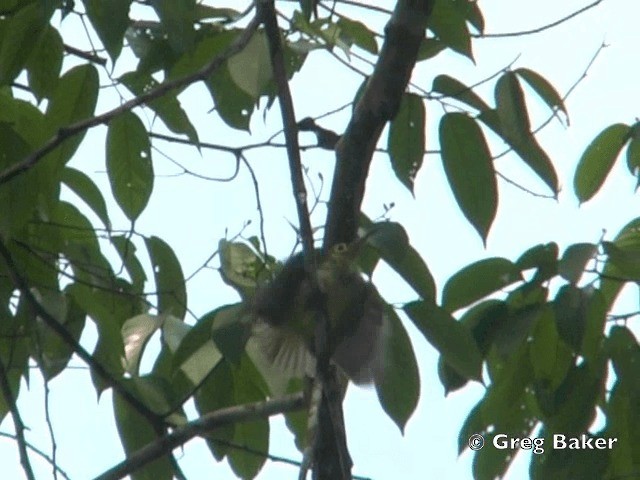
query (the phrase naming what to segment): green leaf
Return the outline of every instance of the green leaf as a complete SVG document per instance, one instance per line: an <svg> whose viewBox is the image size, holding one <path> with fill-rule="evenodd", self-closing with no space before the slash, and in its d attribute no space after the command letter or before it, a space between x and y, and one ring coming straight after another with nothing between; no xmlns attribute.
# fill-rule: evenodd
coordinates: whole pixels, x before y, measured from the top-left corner
<svg viewBox="0 0 640 480"><path fill-rule="evenodd" d="M436 0L433 9L429 18L428 27L437 37L449 47L455 51L464 55L473 60L471 44L471 38L466 23L466 19L459 4L465 0Z"/></svg>
<svg viewBox="0 0 640 480"><path fill-rule="evenodd" d="M49 327L41 318L37 317L35 328L32 333L35 353L33 357L38 363L44 378L50 380L65 370L74 352L71 346ZM67 331L78 342L84 328L86 315L73 300L70 296L59 292L47 292L41 295L37 290L34 294L40 303Z"/></svg>
<svg viewBox="0 0 640 480"><path fill-rule="evenodd" d="M495 92L497 111L503 135L510 143L521 145L526 143L531 135L531 131L526 105L524 99L524 94L515 73L511 72L506 72L498 81L495 88Z"/></svg>
<svg viewBox="0 0 640 480"><path fill-rule="evenodd" d="M638 232L626 231L617 238L615 242L602 242L603 249L608 257L607 265L611 264L622 274L615 278L631 280L640 279L640 235Z"/></svg>
<svg viewBox="0 0 640 480"><path fill-rule="evenodd" d="M485 24L483 15L477 2L470 2L466 5L468 6L467 11L466 17L468 21L481 35L484 31Z"/></svg>
<svg viewBox="0 0 640 480"><path fill-rule="evenodd" d="M634 137L630 142L627 149L627 165L630 173L638 178L636 189L640 186L640 137Z"/></svg>
<svg viewBox="0 0 640 480"><path fill-rule="evenodd" d="M416 357L408 335L402 323L395 312L391 307L387 307L386 312L389 327L389 331L386 335L384 351L385 351L382 381L376 381L376 389L381 406L403 433L407 422L415 410L420 395L420 380Z"/></svg>
<svg viewBox="0 0 640 480"><path fill-rule="evenodd" d="M586 323L584 331L581 349L581 353L587 362L593 365L598 362L602 348L605 327L606 323L607 311L604 298L600 290L594 290L592 289L587 291Z"/></svg>
<svg viewBox="0 0 640 480"><path fill-rule="evenodd" d="M145 313L133 317L125 321L122 327L122 333L125 356L125 371L133 376L138 376L140 363L145 348L150 338L162 325L164 320L162 317Z"/></svg>
<svg viewBox="0 0 640 480"><path fill-rule="evenodd" d="M425 108L421 96L405 93L402 97L398 114L391 120L388 138L388 148L393 169L398 179L413 193L414 182L417 173L422 165L425 149Z"/></svg>
<svg viewBox="0 0 640 480"><path fill-rule="evenodd" d="M175 94L168 93L152 101L147 104L160 118L163 122L173 133L184 134L196 145L199 141L197 131L182 108L180 103ZM149 73L135 72L124 73L119 79L131 92L138 96L150 90L157 88L159 84Z"/></svg>
<svg viewBox="0 0 640 480"><path fill-rule="evenodd" d="M343 36L341 30L337 24L332 22L328 19L319 19L311 23L312 38L319 40L324 42L328 50L333 50L334 47L339 47L349 59L351 54L350 49L350 39Z"/></svg>
<svg viewBox="0 0 640 480"><path fill-rule="evenodd" d="M241 12L230 8L218 8L202 4L197 4L195 8L195 18L199 20L210 18L221 19L225 23L234 21L241 17Z"/></svg>
<svg viewBox="0 0 640 480"><path fill-rule="evenodd" d="M513 72L527 82L549 107L554 112L556 108L563 111L568 116L567 110L561 97L554 87L543 77L538 73L532 70L524 68L519 68Z"/></svg>
<svg viewBox="0 0 640 480"><path fill-rule="evenodd" d="M544 382L549 388L554 389L558 387L563 381L573 362L573 356L571 350L567 345L560 337L558 333L552 309L545 308L543 314L538 319L533 329L529 343L530 364L533 368L534 377L537 381Z"/></svg>
<svg viewBox="0 0 640 480"><path fill-rule="evenodd" d="M129 8L132 0L111 0L107 2L102 0L84 0L86 13L100 39L114 64L121 52L125 33L129 24ZM185 3L183 2L174 2L177 3Z"/></svg>
<svg viewBox="0 0 640 480"><path fill-rule="evenodd" d="M607 256L607 265L611 265L622 274L612 278L617 279L620 284L624 280L631 281L640 278L640 244L633 245L628 243L624 246L620 246L616 243L606 242L602 242L603 249Z"/></svg>
<svg viewBox="0 0 640 480"><path fill-rule="evenodd" d="M607 436L617 439L615 446L610 452L609 470L614 477L622 478L627 477L633 478L637 470L637 466L640 462L640 411L640 396L637 391L634 392L629 383L617 381L612 390L607 407Z"/></svg>
<svg viewBox="0 0 640 480"><path fill-rule="evenodd" d="M481 402L466 421L459 438L459 446L460 452L472 433L479 433L483 435L485 440L485 447L476 453L473 464L474 478L483 479L502 478L514 456L514 452L508 448L503 449L493 448L493 441L499 441L498 434L503 434L510 438L530 437L535 425L536 411L531 392L526 386L531 380L531 373L532 369L528 362L527 350L523 348L507 362L501 365L501 375L490 384ZM462 439L463 431L466 438Z"/></svg>
<svg viewBox="0 0 640 480"><path fill-rule="evenodd" d="M478 347L485 358L493 346L497 334L501 329L503 325L509 321L510 312L506 302L498 300L490 299L469 308L460 318L460 322L470 329Z"/></svg>
<svg viewBox="0 0 640 480"><path fill-rule="evenodd" d="M489 106L474 92L472 88L467 86L458 80L445 74L440 74L433 80L432 89L434 91L455 99L465 103L470 106L480 111L488 110Z"/></svg>
<svg viewBox="0 0 640 480"><path fill-rule="evenodd" d="M133 24L126 30L125 35L127 43L131 48L133 54L140 60L137 66L137 71L147 73L152 73L162 70L166 71L172 68L180 56L177 52L173 50L167 38L167 35L159 22L146 22L139 26Z"/></svg>
<svg viewBox="0 0 640 480"><path fill-rule="evenodd" d="M0 43L0 85L9 85L19 74L24 67L46 28L53 10L46 9L43 2L23 2L23 6L15 8L15 13L3 14L4 41Z"/></svg>
<svg viewBox="0 0 640 480"><path fill-rule="evenodd" d="M98 330L98 342L93 353L94 358L118 379L124 374L122 362L124 350L121 328L125 320L141 312L128 295L111 290L96 289L77 282L67 287L68 292L78 304L94 321ZM104 379L96 374L92 373L92 377L96 390L100 393L111 385L105 383Z"/></svg>
<svg viewBox="0 0 640 480"><path fill-rule="evenodd" d="M134 290L139 293L142 293L144 285L147 279L146 274L139 260L136 255L136 247L129 237L124 235L112 235L110 238L111 242L119 254L120 258L130 277Z"/></svg>
<svg viewBox="0 0 640 480"><path fill-rule="evenodd" d="M249 124L251 115L255 108L255 99L238 86L232 78L228 68L223 67L210 77L207 82L207 86L215 103L216 111L224 122L228 125L234 128L249 131Z"/></svg>
<svg viewBox="0 0 640 480"><path fill-rule="evenodd" d="M129 219L135 221L147 205L153 188L154 176L151 158L151 148L147 131L138 117L130 111L110 120L106 141L106 158L107 170L112 191L118 204Z"/></svg>
<svg viewBox="0 0 640 480"><path fill-rule="evenodd" d="M252 326L248 317L246 317L246 306L242 304L238 304L218 309L212 327L211 335L214 342L225 358L235 365L239 364L242 356L245 350L245 345L251 332Z"/></svg>
<svg viewBox="0 0 640 480"><path fill-rule="evenodd" d="M519 270L512 262L503 258L495 257L478 261L460 270L447 281L443 290L443 306L447 311L452 312L477 301L514 283L523 280Z"/></svg>
<svg viewBox="0 0 640 480"><path fill-rule="evenodd" d="M640 387L637 382L640 372L640 345L634 333L627 327L620 326L616 326L612 328L606 341L606 348L613 365L615 373L619 381L624 382L631 390L635 395L640 396Z"/></svg>
<svg viewBox="0 0 640 480"><path fill-rule="evenodd" d="M411 246L406 232L401 224L393 222L373 223L366 215L360 214L360 222L367 232L375 228L375 233L368 239L368 243L373 246L382 259L399 275L403 278L422 299L430 301L435 301L436 292L435 281L425 262L415 248Z"/></svg>
<svg viewBox="0 0 640 480"><path fill-rule="evenodd" d="M255 99L240 88L232 78L228 68L226 64L210 76L205 83L215 103L217 112L225 123L231 127L248 131L250 118L255 106ZM185 53L171 68L168 78L173 79L192 74L203 67L215 57L223 52L242 30L238 29L233 29L209 35L197 43L193 51Z"/></svg>
<svg viewBox="0 0 640 480"><path fill-rule="evenodd" d="M374 33L362 22L352 20L342 15L338 20L337 24L341 31L343 36L347 36L354 44L371 54L375 56L378 52L378 48Z"/></svg>
<svg viewBox="0 0 640 480"><path fill-rule="evenodd" d="M81 120L87 119L93 115L98 98L99 78L96 68L90 64L84 64L68 70L60 79L47 107L46 120L51 129L63 128ZM86 129L65 141L50 154L56 167L60 168L70 160L85 136Z"/></svg>
<svg viewBox="0 0 640 480"><path fill-rule="evenodd" d="M522 271L533 268L537 269L535 276L531 281L533 283L541 283L552 278L557 274L558 268L558 246L554 241L547 244L540 244L529 249L524 253L520 257L516 262L517 267Z"/></svg>
<svg viewBox="0 0 640 480"><path fill-rule="evenodd" d="M468 379L460 374L444 360L444 359L441 355L438 360L437 370L439 379L444 388L445 398L450 393L461 389L468 383Z"/></svg>
<svg viewBox="0 0 640 480"><path fill-rule="evenodd" d="M605 362L600 362L597 367L583 363L579 366L573 366L569 371L564 381L552 394L552 403L546 407L546 427L555 432L562 432L568 435L585 432L596 418L596 408L599 397L604 393L603 388L607 378Z"/></svg>
<svg viewBox="0 0 640 480"><path fill-rule="evenodd" d="M236 405L234 391L234 379L231 365L225 361L219 363L202 384L196 392L194 397L196 409L201 416L209 412L215 411L223 408ZM206 438L207 445L217 461L221 461L226 455L228 449L225 444L216 442L217 439L227 443L233 439L236 424L232 423L220 427L211 432Z"/></svg>
<svg viewBox="0 0 640 480"><path fill-rule="evenodd" d="M102 222L107 229L111 229L111 225L105 201L100 190L92 180L87 175L80 171L70 167L66 167L62 170L61 181L85 202L89 206Z"/></svg>
<svg viewBox="0 0 640 480"><path fill-rule="evenodd" d="M168 76L168 80L172 80L192 74L204 67L214 58L223 53L242 30L237 30L231 29L213 33L208 33L197 43L192 51L187 52L180 56L176 62L171 67ZM133 73L126 73L125 78L136 75ZM134 77L135 85L142 82ZM141 51L149 48L141 45ZM138 73L138 78L145 78ZM140 73L140 67L135 71ZM145 74L152 73L145 71Z"/></svg>
<svg viewBox="0 0 640 480"><path fill-rule="evenodd" d="M629 172L637 178L636 190L640 185L640 122L637 122L631 126L631 138L627 150L627 165Z"/></svg>
<svg viewBox="0 0 640 480"><path fill-rule="evenodd" d="M2 208L0 212L0 232L9 237L11 233L16 232L30 220L38 201L38 190L39 172L28 171L24 174L18 176L7 183L0 185L0 204ZM0 172L22 160L32 150L23 137L14 131L10 123L0 122Z"/></svg>
<svg viewBox="0 0 640 480"><path fill-rule="evenodd" d="M574 284L578 283L589 261L594 258L597 253L597 246L589 243L578 243L568 247L558 265L558 273L565 279Z"/></svg>
<svg viewBox="0 0 640 480"><path fill-rule="evenodd" d="M562 339L577 352L579 352L582 344L586 327L588 305L589 295L586 290L580 289L572 285L565 285L560 289L555 298L553 303L558 331Z"/></svg>
<svg viewBox="0 0 640 480"><path fill-rule="evenodd" d="M32 149L39 148L55 134L55 130L46 123L44 114L35 106L26 101L14 98L7 93L0 91L0 121L9 124L18 135L23 138ZM34 168L42 168L40 164Z"/></svg>
<svg viewBox="0 0 640 480"><path fill-rule="evenodd" d="M574 478L579 479L600 479L610 477L610 471L608 467L610 463L609 456L618 450L618 443L614 444L614 448L611 450L583 449L579 450L548 448L547 445L553 445L552 433L557 435L558 431L549 431L547 427L535 436L544 439L545 451L543 455L534 455L529 470L531 480L564 479ZM586 432L587 438L594 438L593 434ZM595 437L602 438L600 434L596 432ZM569 436L565 434L565 441L569 440Z"/></svg>
<svg viewBox="0 0 640 480"><path fill-rule="evenodd" d="M266 35L262 32L257 32L251 39L245 48L240 52L232 57L228 61L228 69L232 79L243 91L255 99L259 98L267 84L273 76L269 52Z"/></svg>
<svg viewBox="0 0 640 480"><path fill-rule="evenodd" d="M187 300L186 285L182 269L176 255L168 244L158 237L153 236L144 240L149 254L154 275L158 302L157 310L161 313L166 314L170 314L180 319L184 318L186 310Z"/></svg>
<svg viewBox="0 0 640 480"><path fill-rule="evenodd" d="M602 275L600 281L600 291L601 291L605 302L605 306L607 310L611 309L616 301L619 294L626 283L625 280L626 277L622 271L611 261L607 261L602 270Z"/></svg>
<svg viewBox="0 0 640 480"><path fill-rule="evenodd" d="M463 213L474 227L485 243L492 223L496 215L498 200L497 185L491 155L482 131L474 120L461 113L447 113L441 119L439 131L444 170L457 202Z"/></svg>
<svg viewBox="0 0 640 480"><path fill-rule="evenodd" d="M517 306L508 303L508 314L497 326L493 341L496 353L501 356L506 358L510 357L520 348L525 344L530 336L533 326L537 323L540 317L545 311L544 307L540 304L547 299L541 296L543 291L546 295L546 290L539 287L533 290L533 296L542 297L537 304ZM508 300L513 301L511 295ZM516 293L516 297L521 296Z"/></svg>
<svg viewBox="0 0 640 480"><path fill-rule="evenodd" d="M425 337L441 354L444 360L460 374L469 379L481 381L482 377L482 366L483 358L477 344L468 327L457 321L445 310L429 302L419 301L405 305L404 310L416 326Z"/></svg>
<svg viewBox="0 0 640 480"><path fill-rule="evenodd" d="M144 417L139 413L125 400L117 393L113 392L113 405L116 424L126 454L130 455L150 443L156 441L158 437L154 429ZM145 465L134 472L131 476L132 480L171 480L173 477L173 470L172 463L168 454Z"/></svg>
<svg viewBox="0 0 640 480"><path fill-rule="evenodd" d="M245 446L250 450L266 453L269 449L269 419L261 419L248 422L241 422L236 425L232 443ZM243 479L252 479L257 476L266 461L266 456L256 455L251 451L247 451L240 449L230 449L227 455L231 468L237 476ZM234 383L237 404L264 400L264 396L253 384L243 381L241 374L236 376Z"/></svg>
<svg viewBox="0 0 640 480"><path fill-rule="evenodd" d="M219 245L221 264L220 272L224 281L235 289L244 298L251 295L257 286L257 282L258 274L263 265L256 253L247 244L236 242L229 242L225 240L220 240Z"/></svg>
<svg viewBox="0 0 640 480"><path fill-rule="evenodd" d="M165 330L164 335L165 341L174 354L172 364L173 371L181 370L194 388L200 385L220 362L224 357L212 339L212 327L218 309L200 318L195 325L182 335L182 327L179 329L173 328L173 333Z"/></svg>
<svg viewBox="0 0 640 480"><path fill-rule="evenodd" d="M151 4L156 12L161 21L170 45L175 52L182 53L188 52L192 50L195 42L196 34L194 27L196 0L153 0Z"/></svg>
<svg viewBox="0 0 640 480"><path fill-rule="evenodd" d="M90 284L88 285L110 288L114 287L115 276L109 263L101 252L96 233L90 221L74 205L60 200L50 215L51 227L60 237L60 243L57 249L71 265L75 279Z"/></svg>
<svg viewBox="0 0 640 480"><path fill-rule="evenodd" d="M523 143L517 143L517 141L511 140L503 131L500 118L496 110L485 110L477 117L484 123L492 129L495 133L503 138L513 150L549 187L556 196L559 190L559 181L554 166L549 157L537 142L535 136L531 135L525 138Z"/></svg>
<svg viewBox="0 0 640 480"><path fill-rule="evenodd" d="M269 423L267 419L249 422L230 424L217 429L210 433L206 438L207 444L215 458L220 461L226 455L235 474L242 478L253 478L259 471L266 460L263 455L255 455L250 451L267 452L269 444ZM259 374L245 355L239 367L235 368L225 361L220 362L196 393L195 398L196 407L201 415L221 408L240 405L246 403L264 400L265 396L259 384ZM243 445L246 449L229 448L224 444L229 442L238 445Z"/></svg>
<svg viewBox="0 0 640 480"><path fill-rule="evenodd" d="M418 52L416 60L418 62L429 59L434 57L445 49L446 45L441 41L435 38L424 38L421 43Z"/></svg>
<svg viewBox="0 0 640 480"><path fill-rule="evenodd" d="M49 26L44 31L29 58L26 65L28 73L29 86L38 100L46 97L50 97L56 88L61 70L63 58L64 49L62 38L56 29Z"/></svg>
<svg viewBox="0 0 640 480"><path fill-rule="evenodd" d="M576 170L574 178L574 190L578 198L581 203L588 201L596 194L603 184L622 148L629 138L630 126L619 123L611 125L598 134L586 149L579 161Z"/></svg>

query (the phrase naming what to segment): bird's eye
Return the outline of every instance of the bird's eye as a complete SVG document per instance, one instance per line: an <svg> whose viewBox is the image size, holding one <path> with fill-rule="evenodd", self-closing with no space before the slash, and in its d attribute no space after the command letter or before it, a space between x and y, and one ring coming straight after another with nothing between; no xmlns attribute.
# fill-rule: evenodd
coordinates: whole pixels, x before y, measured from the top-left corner
<svg viewBox="0 0 640 480"><path fill-rule="evenodd" d="M335 246L335 252L338 253L342 253L346 252L348 248L346 243L340 243Z"/></svg>

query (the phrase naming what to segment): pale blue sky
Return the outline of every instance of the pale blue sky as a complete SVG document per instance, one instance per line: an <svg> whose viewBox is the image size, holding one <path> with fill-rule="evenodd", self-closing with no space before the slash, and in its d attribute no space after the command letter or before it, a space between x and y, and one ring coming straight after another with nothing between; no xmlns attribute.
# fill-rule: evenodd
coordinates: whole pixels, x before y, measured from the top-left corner
<svg viewBox="0 0 640 480"><path fill-rule="evenodd" d="M536 69L563 93L578 79L603 41L609 45L599 56L589 73L567 101L571 122L569 129L554 121L538 137L557 167L563 187L558 202L533 197L500 180L500 207L486 248L457 208L443 175L438 156L427 156L416 181L415 200L393 177L386 154L375 155L364 211L375 217L383 212L383 203L396 202L390 218L406 225L413 245L422 253L440 288L455 271L472 261L492 255L515 259L527 248L541 242L557 241L562 249L573 242L598 242L604 228L610 237L640 212L633 190L636 183L620 160L598 197L579 208L572 190L573 171L580 155L591 139L607 125L617 122L633 123L639 114L637 87L640 83L638 60L640 2L629 0L604 0L599 6L552 30L519 38L474 40L475 66L466 58L447 52L415 69L414 82L429 90L434 76L445 72L471 85L519 58L515 66ZM349 444L355 473L376 479L471 478L471 453L457 457L457 435L466 415L482 395L483 388L475 384L445 398L436 373L437 352L406 321L419 362L422 384L421 401L403 436L382 411L373 390L351 388L344 406ZM235 182L214 184L187 177L157 178L153 199L135 227L141 232L162 237L176 249L186 275L198 267L228 230L232 236L248 218L254 221L247 234L257 234L257 215L249 177L245 170ZM71 370L51 382L51 412L57 440L59 465L75 480L93 477L124 457L112 419L110 395L105 392L97 409L87 370ZM266 149L248 153L260 181L270 253L283 257L289 253L295 238L286 220L295 221L285 154L282 150ZM322 53L314 53L292 85L298 116L319 115L350 100L361 79ZM586 5L588 0L537 1L480 0L488 33L519 31L542 26ZM280 125L278 108L267 113L265 125L259 113L252 123L253 138L229 132L214 115L205 114L211 105L202 87L195 87L181 97L187 111L194 112L201 139L217 143L253 142L265 139ZM51 448L44 421L42 380L33 370L29 390L23 385L19 405L29 429L27 439L46 452ZM223 303L236 300L232 291L221 282L216 272L208 269L189 283L190 308L200 315ZM189 479L235 479L225 463L215 464L201 441L191 442L178 457ZM157 142L159 148L199 172L218 177L233 171L233 160L217 152L205 151L202 158L196 152ZM88 137L72 165L87 171L108 192L102 152L105 127L98 127ZM498 170L535 191L544 192L544 185L511 154L496 161ZM414 295L386 268L375 272L373 280L390 303L411 300ZM0 458L5 479L23 479L15 443L0 437ZM271 454L300 459L282 422L273 420ZM313 150L302 155L313 176L320 172L330 179L332 154ZM437 102L427 103L427 149L437 148L437 120L443 111ZM258 479L297 478L296 469L267 462ZM519 479L527 477L528 458L521 454L506 478ZM534 126L545 120L547 113L531 94L527 97ZM154 151L156 173L174 173L178 170ZM38 478L51 478L50 466L31 455ZM345 127L344 113L319 122L338 131ZM489 103L493 103L493 81L478 90ZM115 224L125 225L113 201L108 207ZM115 69L118 74L131 68L124 56ZM83 37L71 20L64 31ZM82 343L91 347L95 335L86 334ZM0 431L13 431L9 421L3 422ZM314 222L320 225L324 211L320 208ZM498 154L503 148L494 141L492 151ZM357 18L367 22L367 15L360 9ZM99 104L98 111L107 110L109 103ZM388 6L393 2L381 1L372 3Z"/></svg>

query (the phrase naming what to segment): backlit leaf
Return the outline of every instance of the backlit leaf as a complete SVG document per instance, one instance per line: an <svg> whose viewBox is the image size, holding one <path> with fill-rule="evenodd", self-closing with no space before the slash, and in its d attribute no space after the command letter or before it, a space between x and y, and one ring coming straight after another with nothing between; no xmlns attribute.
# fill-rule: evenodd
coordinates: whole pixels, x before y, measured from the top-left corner
<svg viewBox="0 0 640 480"><path fill-rule="evenodd" d="M619 123L611 125L598 134L586 149L580 159L574 177L574 190L578 198L581 203L588 201L596 194L603 184L622 148L628 139L630 131L630 126Z"/></svg>
<svg viewBox="0 0 640 480"><path fill-rule="evenodd" d="M461 113L447 113L441 120L439 130L443 164L446 175L460 209L474 227L485 243L497 210L498 196L494 167L490 152L483 134L476 121Z"/></svg>
<svg viewBox="0 0 640 480"><path fill-rule="evenodd" d="M393 170L400 181L413 193L413 188L416 175L422 164L425 148L425 108L422 98L417 95L405 93L402 98L398 114L391 120L388 139L388 148Z"/></svg>
<svg viewBox="0 0 640 480"><path fill-rule="evenodd" d="M106 141L107 171L114 196L118 204L130 220L135 221L146 206L153 190L154 176L153 167L151 159L151 148L147 131L138 117L129 111L115 118L110 122Z"/></svg>

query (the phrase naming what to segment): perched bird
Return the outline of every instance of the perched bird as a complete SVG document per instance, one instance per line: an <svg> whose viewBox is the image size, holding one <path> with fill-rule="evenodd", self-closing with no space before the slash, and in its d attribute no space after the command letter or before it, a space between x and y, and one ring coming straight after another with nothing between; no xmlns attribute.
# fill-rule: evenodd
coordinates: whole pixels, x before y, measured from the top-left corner
<svg viewBox="0 0 640 480"><path fill-rule="evenodd" d="M363 237L348 245L344 243L336 244L326 255L316 250L317 272L317 288L309 279L305 270L303 254L299 253L290 258L271 282L259 288L254 296L251 307L256 320L255 334L266 358L282 372L291 376L313 375L315 363L315 337L317 333L317 302L324 300L329 324L328 347L332 362L356 384L367 384L379 379L382 371L383 338L385 317L382 299L373 284L363 278L355 264L355 258L364 240Z"/></svg>
<svg viewBox="0 0 640 480"><path fill-rule="evenodd" d="M318 147L328 150L335 150L337 144L341 137L336 132L324 128L316 124L315 120L310 117L306 117L297 123L299 130L313 132L316 136Z"/></svg>

